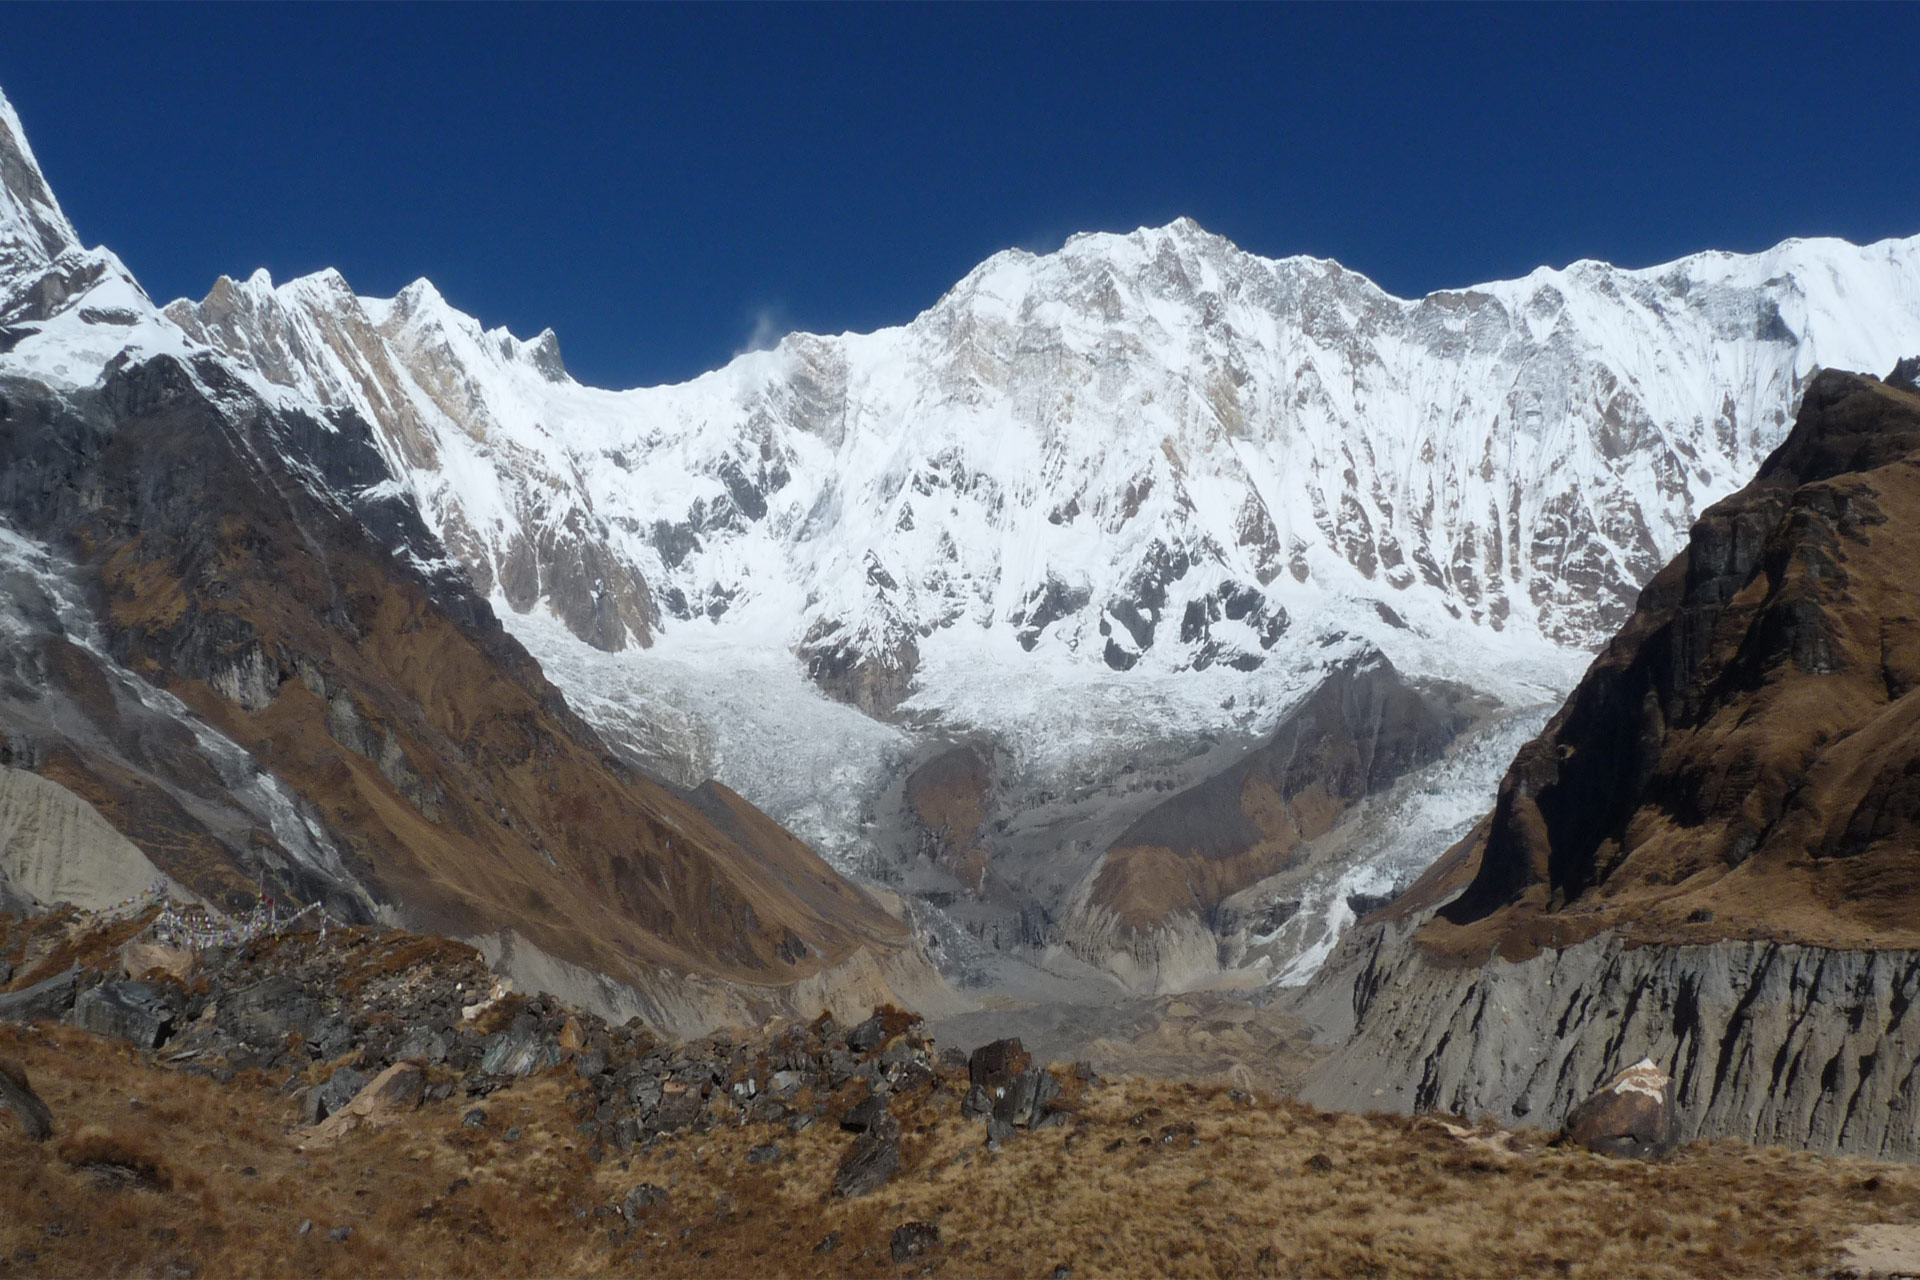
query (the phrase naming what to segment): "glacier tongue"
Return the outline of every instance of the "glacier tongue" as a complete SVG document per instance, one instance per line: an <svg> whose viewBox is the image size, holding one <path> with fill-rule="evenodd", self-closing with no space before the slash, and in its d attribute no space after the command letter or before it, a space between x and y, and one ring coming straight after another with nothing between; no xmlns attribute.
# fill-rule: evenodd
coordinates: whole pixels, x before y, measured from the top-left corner
<svg viewBox="0 0 1920 1280"><path fill-rule="evenodd" d="M1458 793L1443 802L1380 799L1402 827L1317 841L1318 918L1260 936L1225 928L1214 961L1297 981L1351 913L1344 898L1400 883L1490 797L1505 760L1489 749L1554 704L1703 508L1741 484L1784 433L1806 377L1823 365L1882 371L1920 348L1920 241L1790 241L1757 256L1708 253L1637 271L1592 262L1416 300L1397 299L1333 261L1250 256L1185 219L1164 228L1076 237L1055 255L997 254L908 325L871 334L796 335L683 385L607 392L567 378L551 333L525 343L457 312L424 280L390 300L358 299L332 272L274 287L262 274L166 309L172 322L286 392L367 419L441 540L579 708L639 763L689 780L710 771L853 870L943 902L979 934L1037 944L1082 897L1110 840L1160 795L1196 783L1257 744L1353 644L1379 649L1405 677L1462 683L1506 708L1418 785ZM997 869L987 881L956 881L903 801L902 778L956 742L992 759L978 843Z"/></svg>

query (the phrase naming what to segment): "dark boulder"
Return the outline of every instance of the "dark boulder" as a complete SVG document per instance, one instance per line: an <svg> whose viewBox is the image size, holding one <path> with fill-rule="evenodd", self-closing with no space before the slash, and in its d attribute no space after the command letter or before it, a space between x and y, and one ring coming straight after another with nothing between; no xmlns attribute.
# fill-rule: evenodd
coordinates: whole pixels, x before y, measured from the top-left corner
<svg viewBox="0 0 1920 1280"><path fill-rule="evenodd" d="M899 1125L889 1116L857 1137L836 1171L833 1182L833 1195L839 1198L852 1198L867 1194L886 1184L900 1170Z"/></svg>
<svg viewBox="0 0 1920 1280"><path fill-rule="evenodd" d="M180 1001L176 989L142 982L122 981L107 983L80 993L73 1006L73 1022L94 1034L128 1041L143 1049L153 1049L163 1041L177 1018Z"/></svg>
<svg viewBox="0 0 1920 1280"><path fill-rule="evenodd" d="M368 1077L351 1067L341 1067L323 1084L310 1090L306 1096L303 1108L306 1123L310 1125L318 1124L343 1108L368 1084Z"/></svg>
<svg viewBox="0 0 1920 1280"><path fill-rule="evenodd" d="M1602 1155L1654 1158L1666 1155L1675 1144L1676 1132L1671 1077L1657 1067L1651 1059L1644 1059L1619 1073L1569 1115L1563 1138Z"/></svg>
<svg viewBox="0 0 1920 1280"><path fill-rule="evenodd" d="M621 1205L621 1212L627 1221L633 1222L655 1207L666 1204L668 1200L668 1193L666 1189L650 1183L639 1183L630 1190Z"/></svg>
<svg viewBox="0 0 1920 1280"><path fill-rule="evenodd" d="M865 1132L883 1121L889 1115L886 1095L871 1093L847 1111L841 1122L842 1128L854 1132Z"/></svg>
<svg viewBox="0 0 1920 1280"><path fill-rule="evenodd" d="M891 1255L895 1263L903 1263L929 1254L938 1248L940 1237L939 1228L934 1224L922 1221L910 1221L896 1228L892 1234L890 1244Z"/></svg>
<svg viewBox="0 0 1920 1280"><path fill-rule="evenodd" d="M0 1106L11 1112L27 1137L35 1141L45 1141L52 1133L52 1113L33 1091L23 1067L11 1060L0 1058Z"/></svg>
<svg viewBox="0 0 1920 1280"><path fill-rule="evenodd" d="M994 1099L983 1086L976 1084L970 1087L962 1102L961 1112L964 1119L981 1119L991 1114L994 1108Z"/></svg>
<svg viewBox="0 0 1920 1280"><path fill-rule="evenodd" d="M1018 1037L995 1041L977 1048L969 1058L968 1067L970 1081L991 1091L1002 1088L1031 1066L1031 1055L1024 1050Z"/></svg>
<svg viewBox="0 0 1920 1280"><path fill-rule="evenodd" d="M882 1015L876 1014L852 1029L848 1034L847 1041L849 1048L858 1053L865 1054L879 1048L887 1038Z"/></svg>
<svg viewBox="0 0 1920 1280"><path fill-rule="evenodd" d="M240 1040L260 1046L280 1044L290 1032L311 1040L320 1014L319 1004L289 977L274 976L219 1002L218 1019L223 1030Z"/></svg>

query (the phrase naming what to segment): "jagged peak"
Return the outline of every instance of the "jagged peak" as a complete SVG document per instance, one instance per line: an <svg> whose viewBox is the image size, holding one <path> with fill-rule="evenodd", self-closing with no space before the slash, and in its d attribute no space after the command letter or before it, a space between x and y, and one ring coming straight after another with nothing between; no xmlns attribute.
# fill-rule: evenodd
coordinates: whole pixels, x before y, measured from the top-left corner
<svg viewBox="0 0 1920 1280"><path fill-rule="evenodd" d="M0 273L49 264L64 253L81 248L78 236L48 185L29 144L19 116L4 93L0 91Z"/></svg>

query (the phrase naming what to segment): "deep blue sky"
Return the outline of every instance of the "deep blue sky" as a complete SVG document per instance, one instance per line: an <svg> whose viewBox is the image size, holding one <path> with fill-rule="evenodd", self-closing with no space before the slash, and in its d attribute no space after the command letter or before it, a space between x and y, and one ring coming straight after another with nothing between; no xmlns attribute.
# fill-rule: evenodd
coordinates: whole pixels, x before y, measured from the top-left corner
<svg viewBox="0 0 1920 1280"><path fill-rule="evenodd" d="M679 380L723 362L769 324L829 332L909 320L981 259L1003 247L1053 248L1073 230L1126 230L1188 214L1254 252L1330 255L1403 296L1592 257L1641 266L1707 247L1756 250L1793 234L1870 239L1920 230L1920 7L993 7L157 7L0 5L0 80L82 238L116 249L158 299L204 292L215 276L266 266L277 279L335 265L362 294L386 294L425 274L459 307L525 335L553 325L575 376L606 386Z"/></svg>

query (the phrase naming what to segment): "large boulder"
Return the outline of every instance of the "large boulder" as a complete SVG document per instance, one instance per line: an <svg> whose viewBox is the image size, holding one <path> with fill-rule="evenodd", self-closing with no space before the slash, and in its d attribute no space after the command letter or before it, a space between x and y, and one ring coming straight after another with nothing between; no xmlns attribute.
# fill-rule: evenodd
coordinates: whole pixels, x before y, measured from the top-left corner
<svg viewBox="0 0 1920 1280"><path fill-rule="evenodd" d="M968 1066L970 1082L991 1091L1002 1089L1031 1066L1031 1055L1024 1050L1018 1037L995 1041L977 1048L969 1058Z"/></svg>
<svg viewBox="0 0 1920 1280"><path fill-rule="evenodd" d="M836 1171L833 1182L833 1195L838 1198L852 1198L867 1194L886 1184L900 1170L899 1125L891 1116L887 1116L858 1136Z"/></svg>
<svg viewBox="0 0 1920 1280"><path fill-rule="evenodd" d="M1563 1139L1604 1155L1650 1158L1664 1156L1674 1147L1676 1133L1671 1078L1647 1057L1619 1073L1569 1115Z"/></svg>
<svg viewBox="0 0 1920 1280"><path fill-rule="evenodd" d="M315 1140L323 1144L333 1141L361 1126L381 1128L397 1123L419 1107L425 1093L425 1074L417 1063L404 1062L390 1066L359 1091L347 1105L324 1121L315 1132Z"/></svg>
<svg viewBox="0 0 1920 1280"><path fill-rule="evenodd" d="M130 981L115 981L84 991L75 1000L72 1017L76 1024L98 1035L126 1040L140 1048L151 1050L164 1040L177 1018L181 1001L176 989L160 984Z"/></svg>
<svg viewBox="0 0 1920 1280"><path fill-rule="evenodd" d="M52 1113L33 1091L23 1067L11 1060L0 1057L0 1107L10 1111L27 1137L35 1141L45 1141L52 1133Z"/></svg>
<svg viewBox="0 0 1920 1280"><path fill-rule="evenodd" d="M351 1067L343 1066L333 1072L326 1082L308 1091L303 1103L306 1122L310 1125L318 1124L347 1106L370 1081L363 1074Z"/></svg>

